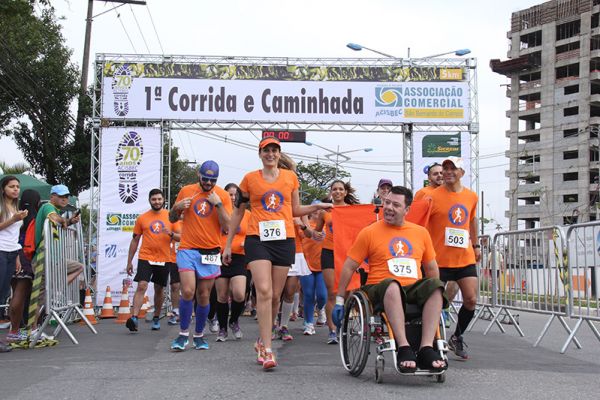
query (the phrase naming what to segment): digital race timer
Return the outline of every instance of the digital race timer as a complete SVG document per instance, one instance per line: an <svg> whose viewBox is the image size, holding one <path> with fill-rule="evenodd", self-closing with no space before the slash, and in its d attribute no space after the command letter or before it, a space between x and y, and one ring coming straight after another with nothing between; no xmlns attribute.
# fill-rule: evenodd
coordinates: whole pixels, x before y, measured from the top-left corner
<svg viewBox="0 0 600 400"><path fill-rule="evenodd" d="M274 137L278 139L282 142L289 142L306 143L306 131L286 130L275 130L273 131L262 131L262 139L269 137Z"/></svg>

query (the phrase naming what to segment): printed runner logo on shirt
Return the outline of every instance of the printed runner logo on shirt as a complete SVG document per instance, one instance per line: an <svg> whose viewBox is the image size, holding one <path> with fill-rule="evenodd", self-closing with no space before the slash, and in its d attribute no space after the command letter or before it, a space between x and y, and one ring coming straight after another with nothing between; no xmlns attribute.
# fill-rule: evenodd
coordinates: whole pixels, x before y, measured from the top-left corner
<svg viewBox="0 0 600 400"><path fill-rule="evenodd" d="M159 220L155 220L150 223L149 229L152 233L157 234L158 234L162 233L165 227L164 223L163 222Z"/></svg>
<svg viewBox="0 0 600 400"><path fill-rule="evenodd" d="M411 257L413 250L411 243L405 239L401 237L393 237L390 241L388 246L391 254L394 257Z"/></svg>
<svg viewBox="0 0 600 400"><path fill-rule="evenodd" d="M268 212L279 212L283 205L284 199L283 195L279 191L273 190L269 190L262 196L261 201L264 210Z"/></svg>
<svg viewBox="0 0 600 400"><path fill-rule="evenodd" d="M455 204L449 209L448 217L451 223L455 225L460 226L464 225L468 220L469 215L466 207L461 204Z"/></svg>
<svg viewBox="0 0 600 400"><path fill-rule="evenodd" d="M212 213L213 207L213 205L205 199L199 199L194 205L194 210L197 215L203 218L209 217Z"/></svg>

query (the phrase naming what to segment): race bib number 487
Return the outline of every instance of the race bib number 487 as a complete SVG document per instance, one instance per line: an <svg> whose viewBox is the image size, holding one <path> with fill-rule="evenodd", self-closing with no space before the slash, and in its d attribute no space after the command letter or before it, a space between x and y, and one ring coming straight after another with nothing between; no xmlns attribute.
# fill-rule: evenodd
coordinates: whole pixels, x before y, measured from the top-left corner
<svg viewBox="0 0 600 400"><path fill-rule="evenodd" d="M201 256L201 260L202 264L209 265L221 265L221 255L219 254L202 254Z"/></svg>

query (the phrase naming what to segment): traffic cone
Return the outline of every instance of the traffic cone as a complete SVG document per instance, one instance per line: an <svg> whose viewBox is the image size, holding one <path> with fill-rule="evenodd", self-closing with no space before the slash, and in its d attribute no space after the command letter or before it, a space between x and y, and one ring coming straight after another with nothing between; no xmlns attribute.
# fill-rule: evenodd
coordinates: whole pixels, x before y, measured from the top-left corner
<svg viewBox="0 0 600 400"><path fill-rule="evenodd" d="M115 322L120 324L124 324L131 316L131 312L128 295L128 286L126 283L123 287L123 291L121 297L117 318Z"/></svg>
<svg viewBox="0 0 600 400"><path fill-rule="evenodd" d="M108 286L106 290L106 295L105 295L103 304L100 316L101 319L105 319L113 318L117 317L115 316L112 302L111 291L110 287Z"/></svg>
<svg viewBox="0 0 600 400"><path fill-rule="evenodd" d="M144 302L140 310L138 317L138 319L144 319L146 315L150 305L149 304L149 300L148 296L144 296Z"/></svg>
<svg viewBox="0 0 600 400"><path fill-rule="evenodd" d="M95 315L93 306L92 301L91 293L89 288L87 288L86 291L85 296L83 313L84 315L92 325L98 324ZM81 325L85 325L85 322L83 320L79 322Z"/></svg>

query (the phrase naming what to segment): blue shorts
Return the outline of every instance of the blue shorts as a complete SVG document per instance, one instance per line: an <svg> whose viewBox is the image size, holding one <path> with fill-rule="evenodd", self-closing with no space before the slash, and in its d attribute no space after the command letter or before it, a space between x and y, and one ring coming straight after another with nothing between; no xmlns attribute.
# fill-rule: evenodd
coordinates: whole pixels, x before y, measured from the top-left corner
<svg viewBox="0 0 600 400"><path fill-rule="evenodd" d="M221 275L220 265L210 264L202 264L201 257L201 253L197 250L190 250L188 249L184 250L180 249L177 253L177 264L179 272L186 271L195 271L198 279L215 279Z"/></svg>

